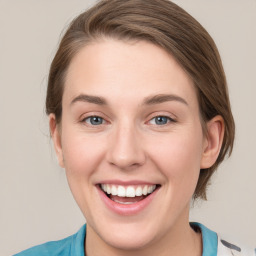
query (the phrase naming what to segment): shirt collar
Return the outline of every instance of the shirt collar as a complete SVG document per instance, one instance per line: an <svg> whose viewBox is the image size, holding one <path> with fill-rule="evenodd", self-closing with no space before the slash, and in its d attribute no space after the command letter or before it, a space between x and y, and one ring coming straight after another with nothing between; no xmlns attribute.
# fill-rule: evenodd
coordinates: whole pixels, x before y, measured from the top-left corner
<svg viewBox="0 0 256 256"><path fill-rule="evenodd" d="M197 227L201 230L203 242L203 255L201 256L216 256L217 254L218 241L218 237L216 233L213 231L204 226L203 224L195 222L191 222L190 224L193 229L193 227Z"/></svg>

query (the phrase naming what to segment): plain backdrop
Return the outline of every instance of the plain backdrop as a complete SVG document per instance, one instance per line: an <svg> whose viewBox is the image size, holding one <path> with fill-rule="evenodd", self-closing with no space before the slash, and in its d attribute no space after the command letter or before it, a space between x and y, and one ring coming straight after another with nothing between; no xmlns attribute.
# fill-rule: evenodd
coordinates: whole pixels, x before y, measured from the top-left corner
<svg viewBox="0 0 256 256"><path fill-rule="evenodd" d="M71 20L82 11L92 5L95 1L79 0L0 0L0 256L9 255L34 245L51 240L57 240L76 232L85 221L70 192L66 180L64 171L58 166L49 135L47 119L44 113L44 104L48 69L60 39L60 35ZM191 14L205 27L215 40L221 54L229 86L231 102L237 129L234 151L232 157L225 162L214 176L212 180L212 184L208 191L208 201L196 204L191 212L191 220L201 222L210 228L222 234L255 246L256 242L256 187L255 183L256 177L255 161L256 157L256 102L255 98L256 92L256 0L216 0L212 1L200 0L176 0L177 3Z"/></svg>

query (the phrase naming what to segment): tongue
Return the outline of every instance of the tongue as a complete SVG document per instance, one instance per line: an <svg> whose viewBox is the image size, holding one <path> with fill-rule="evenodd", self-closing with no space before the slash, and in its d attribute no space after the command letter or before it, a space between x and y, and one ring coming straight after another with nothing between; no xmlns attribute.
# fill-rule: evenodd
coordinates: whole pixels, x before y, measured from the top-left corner
<svg viewBox="0 0 256 256"><path fill-rule="evenodd" d="M127 197L121 197L117 196L109 195L110 199L116 202L126 204L130 204L135 203L144 199L147 196L143 196Z"/></svg>

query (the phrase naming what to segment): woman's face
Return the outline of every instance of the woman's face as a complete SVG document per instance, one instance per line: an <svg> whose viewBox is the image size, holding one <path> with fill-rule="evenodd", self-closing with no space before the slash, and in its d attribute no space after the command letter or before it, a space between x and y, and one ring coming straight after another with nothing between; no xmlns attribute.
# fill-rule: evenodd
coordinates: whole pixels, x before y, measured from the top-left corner
<svg viewBox="0 0 256 256"><path fill-rule="evenodd" d="M197 98L193 83L176 61L162 49L152 44L141 41L135 43L106 39L86 46L78 53L72 61L68 71L64 91L62 121L60 129L56 129L53 137L61 166L65 168L68 182L74 197L87 220L87 235L108 246L130 249L143 248L172 235L188 225L189 204L197 183L203 159L203 153L207 143L202 132Z"/></svg>

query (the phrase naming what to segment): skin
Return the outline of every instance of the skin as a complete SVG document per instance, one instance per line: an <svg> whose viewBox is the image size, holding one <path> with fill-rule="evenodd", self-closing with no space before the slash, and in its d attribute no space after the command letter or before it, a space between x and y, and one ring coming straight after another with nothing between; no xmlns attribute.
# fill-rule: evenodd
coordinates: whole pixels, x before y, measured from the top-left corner
<svg viewBox="0 0 256 256"><path fill-rule="evenodd" d="M202 255L201 235L192 230L189 224L189 211L190 201L198 180L200 168L208 168L216 161L222 142L224 129L223 120L219 115L207 123L208 135L204 136L200 119L198 102L195 89L192 81L174 59L162 49L147 42L125 42L109 39L102 39L84 47L73 59L68 70L63 97L63 110L61 124L56 125L54 113L50 115L50 128L60 166L65 168L69 185L75 199L87 221L86 255ZM137 214L126 216L111 211L101 200L96 184L113 179L120 181L141 181L161 185L150 204ZM142 104L146 100L154 95L173 95L171 100L153 104ZM77 96L86 95L102 97L107 101L106 105L91 103ZM90 116L99 116L103 122L97 125L91 123ZM155 122L157 116L167 117L164 124Z"/></svg>

